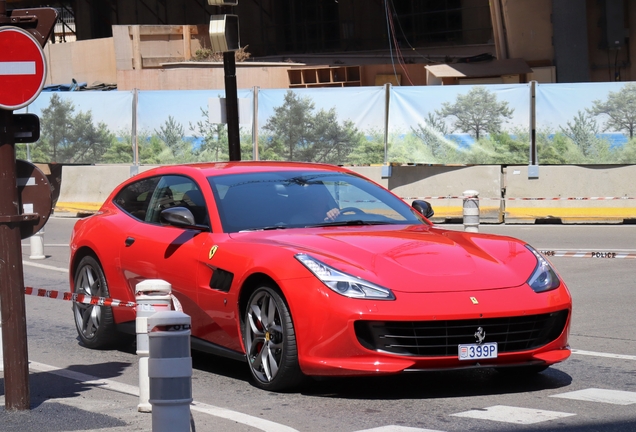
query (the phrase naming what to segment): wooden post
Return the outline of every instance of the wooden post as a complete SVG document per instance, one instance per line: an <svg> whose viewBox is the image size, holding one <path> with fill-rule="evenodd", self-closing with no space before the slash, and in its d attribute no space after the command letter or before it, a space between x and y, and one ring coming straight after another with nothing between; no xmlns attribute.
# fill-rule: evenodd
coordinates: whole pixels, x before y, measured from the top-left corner
<svg viewBox="0 0 636 432"><path fill-rule="evenodd" d="M183 28L183 45L184 61L188 61L192 58L191 45L191 29L189 25L184 25Z"/></svg>
<svg viewBox="0 0 636 432"><path fill-rule="evenodd" d="M138 25L131 26L132 30L132 40L133 62L133 70L142 70L142 58L140 50L140 29Z"/></svg>

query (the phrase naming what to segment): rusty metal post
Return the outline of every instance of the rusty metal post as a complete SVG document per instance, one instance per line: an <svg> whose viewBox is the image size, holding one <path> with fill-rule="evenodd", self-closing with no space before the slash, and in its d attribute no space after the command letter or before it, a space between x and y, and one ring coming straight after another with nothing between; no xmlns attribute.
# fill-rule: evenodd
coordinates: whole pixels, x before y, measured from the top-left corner
<svg viewBox="0 0 636 432"><path fill-rule="evenodd" d="M21 243L19 200L17 185L15 142L13 127L13 112L9 110L0 110L0 287L3 349L4 353L5 410L26 410L30 408L28 356L24 285Z"/></svg>

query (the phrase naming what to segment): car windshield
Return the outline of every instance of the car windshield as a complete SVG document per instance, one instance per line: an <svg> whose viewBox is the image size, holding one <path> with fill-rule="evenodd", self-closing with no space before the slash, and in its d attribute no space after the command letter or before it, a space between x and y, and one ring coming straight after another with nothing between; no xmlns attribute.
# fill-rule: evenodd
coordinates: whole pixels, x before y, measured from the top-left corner
<svg viewBox="0 0 636 432"><path fill-rule="evenodd" d="M237 232L241 231L326 226L353 225L407 224L421 224L425 221L404 202L384 189L358 176L340 172L292 171L276 171L213 176L207 178L214 193L224 232Z"/></svg>

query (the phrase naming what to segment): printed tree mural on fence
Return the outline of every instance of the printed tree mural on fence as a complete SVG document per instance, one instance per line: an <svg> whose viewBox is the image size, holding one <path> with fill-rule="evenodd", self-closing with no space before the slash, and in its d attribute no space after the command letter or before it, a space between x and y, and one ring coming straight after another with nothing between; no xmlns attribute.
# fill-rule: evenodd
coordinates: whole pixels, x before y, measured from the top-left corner
<svg viewBox="0 0 636 432"><path fill-rule="evenodd" d="M631 140L636 132L636 83L628 83L622 87L620 91L614 92L609 92L606 101L597 100L593 101L593 107L588 110L589 113L596 116L607 116L608 118L604 127L604 131L626 132Z"/></svg>
<svg viewBox="0 0 636 432"><path fill-rule="evenodd" d="M636 139L633 134L636 130L636 84L629 83L622 86L619 91L609 91L605 100L599 99L592 101L592 107L578 110L576 115L564 125L560 125L556 131L538 134L539 162L543 164L557 163L564 164L593 164L632 163L636 162ZM601 132L620 133L628 137L628 142L612 146L608 137L604 136Z"/></svg>
<svg viewBox="0 0 636 432"><path fill-rule="evenodd" d="M474 86L467 93L457 95L455 102L444 102L440 109L428 113L424 121L411 129L412 134L424 144L430 154L429 159L421 162L440 163L460 163L479 164L502 163L522 163L528 159L528 141L522 141L503 131L503 123L512 118L514 109L509 107L508 102L497 100L496 94L482 86ZM459 132L468 134L476 141L469 146L462 146L457 137L449 136L449 133Z"/></svg>
<svg viewBox="0 0 636 432"><path fill-rule="evenodd" d="M164 157L165 162L182 163L193 162L196 160L191 143L185 139L185 130L182 124L177 122L172 116L168 116L168 118L159 128L154 130L154 134L164 143L169 150L169 154Z"/></svg>
<svg viewBox="0 0 636 432"><path fill-rule="evenodd" d="M277 160L321 162L325 163L340 164L346 162L354 149L362 143L365 138L357 129L352 121L345 121L341 124L338 120L335 108L327 110L322 109L315 114L315 103L308 97L302 97L292 91L287 91L282 105L274 108L274 112L268 119L262 130L269 132L269 137L263 145L261 153L263 159L267 158Z"/></svg>
<svg viewBox="0 0 636 432"><path fill-rule="evenodd" d="M567 127L560 126L561 133L570 139L575 146L577 151L569 151L568 160L572 163L599 163L611 161L612 157L610 150L610 143L605 139L599 138L599 128L596 121L585 111L579 110L576 115L572 120L567 122Z"/></svg>
<svg viewBox="0 0 636 432"><path fill-rule="evenodd" d="M512 117L513 109L509 108L508 102L503 101L499 102L496 95L492 92L481 86L475 86L466 94L457 96L455 103L444 102L441 109L435 113L445 119L451 117L455 118L452 124L453 130L458 130L464 133L470 133L477 141L485 133L499 133L503 122Z"/></svg>
<svg viewBox="0 0 636 432"><path fill-rule="evenodd" d="M75 107L71 101L64 100L55 93L50 99L49 106L43 109L40 117L41 127L41 137L34 147L33 161L42 157L44 162L71 163L92 163L101 161L103 156L116 139L105 123L100 122L94 125L91 111L75 113Z"/></svg>
<svg viewBox="0 0 636 432"><path fill-rule="evenodd" d="M418 123L417 127L411 127L411 130L415 136L420 139L423 144L427 147L433 159L429 162L436 163L441 163L450 161L457 157L456 143L449 140L445 137L448 133L448 127L444 120L440 117L438 113L433 112L429 112L423 123Z"/></svg>
<svg viewBox="0 0 636 432"><path fill-rule="evenodd" d="M229 161L229 142L227 128L227 124L211 123L209 116L209 111L202 108L200 108L201 119L195 123L190 122L190 129L194 131L194 137L201 140L201 146L195 151L196 155L197 161L205 162L216 161ZM241 127L240 132L240 144L241 160L251 160L253 157L253 149L251 135L247 134Z"/></svg>

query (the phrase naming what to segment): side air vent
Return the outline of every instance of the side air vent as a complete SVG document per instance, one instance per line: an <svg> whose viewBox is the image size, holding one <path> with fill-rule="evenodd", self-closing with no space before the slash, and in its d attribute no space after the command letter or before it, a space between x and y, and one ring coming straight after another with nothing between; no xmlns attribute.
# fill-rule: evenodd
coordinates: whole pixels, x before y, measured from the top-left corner
<svg viewBox="0 0 636 432"><path fill-rule="evenodd" d="M214 270L209 285L211 289L227 292L229 291L233 280L233 273L218 268Z"/></svg>

